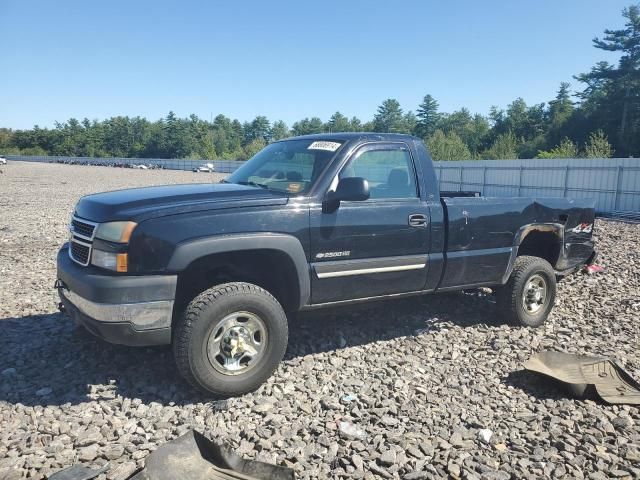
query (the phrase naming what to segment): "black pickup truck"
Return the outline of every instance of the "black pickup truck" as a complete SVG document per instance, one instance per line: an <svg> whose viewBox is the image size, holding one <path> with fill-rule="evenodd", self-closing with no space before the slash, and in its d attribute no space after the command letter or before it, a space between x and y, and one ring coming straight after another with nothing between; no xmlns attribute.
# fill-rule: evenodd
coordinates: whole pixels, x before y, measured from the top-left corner
<svg viewBox="0 0 640 480"><path fill-rule="evenodd" d="M179 372L192 384L217 395L236 395L254 389L270 376L287 350L288 319L299 311L372 300L491 286L503 315L520 325L539 326L550 313L556 293L556 277L568 274L593 260L594 203L588 200L472 197L452 193L440 194L434 167L423 142L411 136L391 134L338 133L298 137L270 144L221 183L150 187L89 195L78 200L70 225L70 238L57 255L57 285L63 310L94 334L111 342L130 345L172 345Z"/></svg>

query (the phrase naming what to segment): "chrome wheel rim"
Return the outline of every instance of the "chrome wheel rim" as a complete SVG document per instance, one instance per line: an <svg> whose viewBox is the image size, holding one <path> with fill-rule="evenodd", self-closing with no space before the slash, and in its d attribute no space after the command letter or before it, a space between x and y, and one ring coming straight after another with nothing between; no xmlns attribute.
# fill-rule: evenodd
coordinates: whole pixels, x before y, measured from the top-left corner
<svg viewBox="0 0 640 480"><path fill-rule="evenodd" d="M533 315L537 313L545 304L547 297L547 284L544 278L540 275L536 274L527 280L522 297L523 308L525 313Z"/></svg>
<svg viewBox="0 0 640 480"><path fill-rule="evenodd" d="M208 360L215 370L225 375L238 375L243 374L255 367L263 355L268 340L266 327L264 322L258 315L244 311L229 314L217 323L212 330L207 341L207 350Z"/></svg>

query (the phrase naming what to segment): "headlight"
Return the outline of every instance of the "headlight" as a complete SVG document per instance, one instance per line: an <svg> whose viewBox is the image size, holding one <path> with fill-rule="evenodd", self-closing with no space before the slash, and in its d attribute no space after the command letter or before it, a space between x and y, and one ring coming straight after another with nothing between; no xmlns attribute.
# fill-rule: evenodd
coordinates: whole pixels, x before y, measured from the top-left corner
<svg viewBox="0 0 640 480"><path fill-rule="evenodd" d="M127 253L123 253L107 252L93 248L91 263L96 266L118 272L127 272L128 268L128 257Z"/></svg>
<svg viewBox="0 0 640 480"><path fill-rule="evenodd" d="M125 221L119 221L115 222L111 222L100 224L95 235L97 238L108 241L122 243L128 243L134 230L137 225L135 222Z"/></svg>

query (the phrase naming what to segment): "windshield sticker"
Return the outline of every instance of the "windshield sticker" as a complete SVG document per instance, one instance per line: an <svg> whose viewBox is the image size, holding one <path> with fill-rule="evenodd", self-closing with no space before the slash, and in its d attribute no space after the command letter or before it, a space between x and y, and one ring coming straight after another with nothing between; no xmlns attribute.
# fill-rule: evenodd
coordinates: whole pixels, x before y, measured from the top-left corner
<svg viewBox="0 0 640 480"><path fill-rule="evenodd" d="M301 191L303 187L303 185L299 183L290 183L287 188L287 191L291 193L297 193Z"/></svg>
<svg viewBox="0 0 640 480"><path fill-rule="evenodd" d="M324 150L334 152L339 148L341 144L337 142L325 141L316 141L309 145L308 149Z"/></svg>

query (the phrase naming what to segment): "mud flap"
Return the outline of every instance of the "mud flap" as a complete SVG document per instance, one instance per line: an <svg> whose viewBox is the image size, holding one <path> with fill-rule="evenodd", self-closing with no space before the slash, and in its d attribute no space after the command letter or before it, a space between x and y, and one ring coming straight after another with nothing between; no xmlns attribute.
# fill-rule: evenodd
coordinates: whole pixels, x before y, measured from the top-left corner
<svg viewBox="0 0 640 480"><path fill-rule="evenodd" d="M206 480L294 480L294 474L292 469L262 462L244 459L232 452L230 448L213 442L197 431L190 431L184 435L161 446L147 457L144 469L133 476L130 480L173 480L177 479Z"/></svg>
<svg viewBox="0 0 640 480"><path fill-rule="evenodd" d="M535 354L523 365L525 369L552 377L565 383L574 396L581 398L587 398L594 393L604 401L613 404L623 404L640 405L640 384L636 381L614 362L604 357L596 357L549 351L543 351Z"/></svg>

